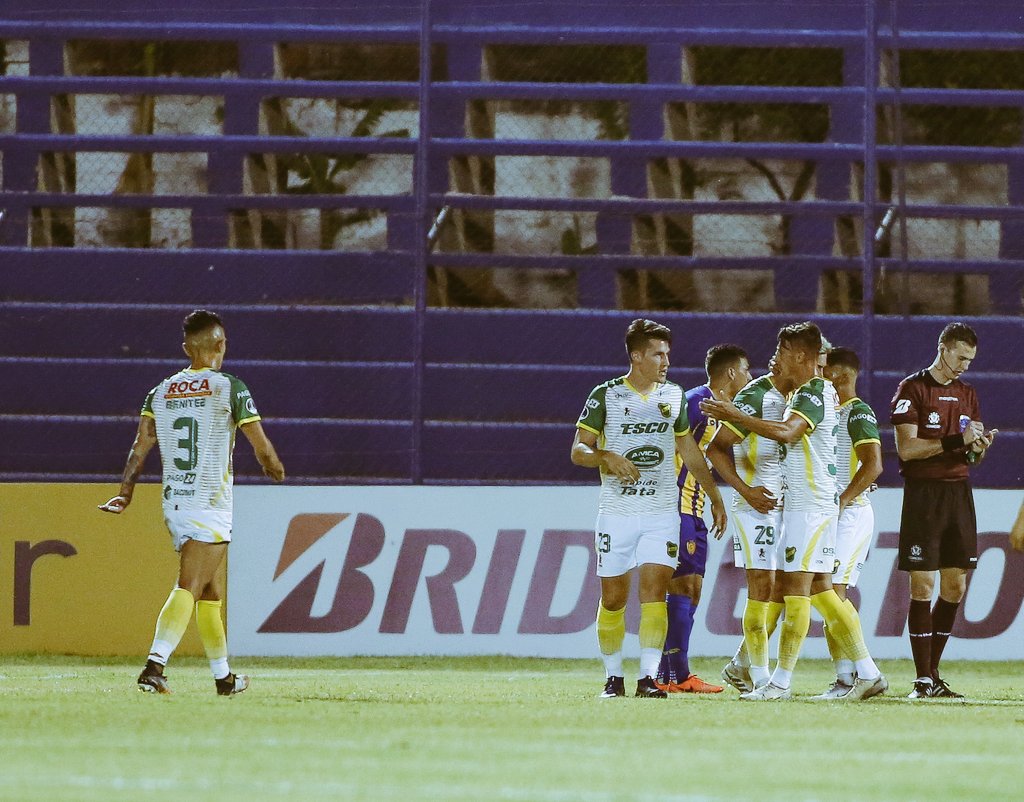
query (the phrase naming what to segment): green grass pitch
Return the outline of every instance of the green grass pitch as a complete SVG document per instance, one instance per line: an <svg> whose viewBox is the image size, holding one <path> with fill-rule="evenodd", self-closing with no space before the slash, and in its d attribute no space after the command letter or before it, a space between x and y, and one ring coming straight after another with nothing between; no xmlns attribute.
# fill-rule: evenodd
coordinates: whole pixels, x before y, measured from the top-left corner
<svg viewBox="0 0 1024 802"><path fill-rule="evenodd" d="M888 696L860 704L806 702L830 682L830 665L823 661L802 660L794 683L795 701L740 704L732 688L713 696L674 695L667 700L596 699L604 677L598 661L480 658L235 659L232 666L251 675L252 688L235 699L218 698L203 660L174 660L167 672L175 692L170 698L140 694L133 685L140 661L41 656L0 658L0 800L208 800L219 802L274 800L430 800L576 802L695 800L949 800L1011 798L1022 792L1020 746L1024 733L1024 698L1021 662L950 662L943 672L953 687L967 694L968 701L907 702L912 672L910 661L886 661L881 665L892 683ZM724 659L696 659L694 669L707 680L716 680Z"/></svg>

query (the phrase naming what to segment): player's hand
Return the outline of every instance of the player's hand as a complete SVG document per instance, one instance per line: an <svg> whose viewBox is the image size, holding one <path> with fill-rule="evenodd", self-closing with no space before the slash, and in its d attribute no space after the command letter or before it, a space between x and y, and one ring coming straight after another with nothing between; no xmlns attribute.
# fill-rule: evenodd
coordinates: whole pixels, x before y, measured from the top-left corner
<svg viewBox="0 0 1024 802"><path fill-rule="evenodd" d="M116 514L120 514L130 503L130 499L121 495L119 495L112 498L102 505L98 505L98 509L105 512Z"/></svg>
<svg viewBox="0 0 1024 802"><path fill-rule="evenodd" d="M741 492L744 499L755 511L763 514L775 509L778 504L778 498L763 486L757 486Z"/></svg>
<svg viewBox="0 0 1024 802"><path fill-rule="evenodd" d="M964 429L963 434L965 445L971 445L977 440L984 435L984 424L979 421L970 420Z"/></svg>
<svg viewBox="0 0 1024 802"><path fill-rule="evenodd" d="M728 519L725 505L720 494L717 499L712 499L712 515L713 523L710 531L716 540L720 540L726 532L728 524Z"/></svg>
<svg viewBox="0 0 1024 802"><path fill-rule="evenodd" d="M608 451L603 453L602 464L605 470L626 484L632 484L640 479L640 474L639 470L633 462L614 452Z"/></svg>
<svg viewBox="0 0 1024 802"><path fill-rule="evenodd" d="M742 414L732 402L727 402L716 399L706 399L700 402L700 409L708 416L719 420L735 422L739 420Z"/></svg>
<svg viewBox="0 0 1024 802"><path fill-rule="evenodd" d="M1009 534L1009 539L1011 547L1017 551L1024 551L1024 505L1022 505L1016 520Z"/></svg>
<svg viewBox="0 0 1024 802"><path fill-rule="evenodd" d="M280 482L284 480L285 476L285 470L282 463L278 462L262 466L264 474L273 481Z"/></svg>
<svg viewBox="0 0 1024 802"><path fill-rule="evenodd" d="M979 454L984 452L991 446L994 441L995 437L999 430L993 429L983 433L970 444L970 449Z"/></svg>

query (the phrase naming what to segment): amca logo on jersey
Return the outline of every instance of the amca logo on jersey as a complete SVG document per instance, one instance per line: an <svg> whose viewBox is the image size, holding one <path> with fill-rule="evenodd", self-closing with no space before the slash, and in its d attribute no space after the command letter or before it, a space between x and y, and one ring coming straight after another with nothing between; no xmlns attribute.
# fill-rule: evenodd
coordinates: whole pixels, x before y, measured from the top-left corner
<svg viewBox="0 0 1024 802"><path fill-rule="evenodd" d="M664 459L664 452L658 447L649 445L632 449L623 455L641 469L656 467L662 463Z"/></svg>

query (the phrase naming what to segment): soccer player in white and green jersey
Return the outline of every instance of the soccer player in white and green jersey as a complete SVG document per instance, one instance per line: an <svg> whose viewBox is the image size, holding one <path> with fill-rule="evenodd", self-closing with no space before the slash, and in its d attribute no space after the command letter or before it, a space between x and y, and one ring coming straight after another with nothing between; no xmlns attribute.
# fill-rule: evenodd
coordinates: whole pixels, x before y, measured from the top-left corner
<svg viewBox="0 0 1024 802"><path fill-rule="evenodd" d="M240 428L249 440L266 475L278 482L284 479L284 468L265 432L249 390L239 379L220 371L226 351L226 335L220 318L212 312L197 309L184 318L184 348L191 365L160 382L147 396L142 409L138 431L125 466L119 493L99 508L118 515L128 507L144 462L153 445L160 445L163 482L163 515L180 560L178 580L159 615L149 658L136 684L142 692L171 693L163 669L187 628L194 608L198 627L219 695L229 696L246 690L249 678L230 672L221 608L225 587L225 557L232 530L232 456L236 430Z"/></svg>
<svg viewBox="0 0 1024 802"><path fill-rule="evenodd" d="M781 611L781 606L772 602L776 571L779 567L778 549L781 538L782 475L778 444L740 424L723 420L708 448L708 457L717 471L735 491L731 516L735 566L746 569L747 597L743 617L744 638L736 655L723 669L722 678L742 693L768 681L768 639ZM733 400L734 405L749 415L771 421L781 421L786 407L786 395L792 389L774 372L753 380L740 390ZM709 412L709 420L717 417Z"/></svg>
<svg viewBox="0 0 1024 802"><path fill-rule="evenodd" d="M626 375L601 384L592 391L579 418L570 457L574 465L600 469L601 488L595 536L601 596L597 620L598 640L605 666L606 682L601 698L625 696L622 646L625 634L625 611L632 569L638 568L641 615L639 628L640 670L635 696L646 698L667 698L667 693L656 686L654 679L661 657L667 629L666 590L678 560L679 524L676 454L704 487L713 506L713 535L724 531L727 521L723 501L702 453L691 435L682 387L667 380L672 332L667 327L646 319L636 319L628 326L625 341L631 369Z"/></svg>
<svg viewBox="0 0 1024 802"><path fill-rule="evenodd" d="M781 328L772 367L796 387L781 422L766 421L746 414L734 405L716 401L705 401L706 411L778 441L783 445L782 457L784 506L782 528L783 561L778 579L785 603L785 615L780 642L778 662L769 682L740 697L747 701L789 699L792 676L809 625L811 605L819 611L848 658L854 660L858 678L843 700L866 699L884 692L889 685L868 654L856 616L842 604L831 585L839 507L836 485L836 467L839 399L832 384L818 375L818 360L823 338L816 324L806 322Z"/></svg>
<svg viewBox="0 0 1024 802"><path fill-rule="evenodd" d="M860 369L860 359L853 349L839 347L829 350L823 376L835 386L840 401L837 461L837 486L840 510L836 538L835 566L832 579L833 589L846 606L854 607L847 595L847 588L856 586L874 535L874 516L868 493L883 468L880 439L876 417L870 406L858 397L856 384ZM832 699L843 697L854 686L854 663L843 656L840 644L826 626L825 633L830 654L836 666L837 676L831 687L817 698Z"/></svg>

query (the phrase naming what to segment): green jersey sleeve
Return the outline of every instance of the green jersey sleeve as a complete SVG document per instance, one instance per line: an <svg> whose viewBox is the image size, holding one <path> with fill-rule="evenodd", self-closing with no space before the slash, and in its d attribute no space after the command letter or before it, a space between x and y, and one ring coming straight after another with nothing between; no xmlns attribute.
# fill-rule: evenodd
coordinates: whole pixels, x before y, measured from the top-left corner
<svg viewBox="0 0 1024 802"><path fill-rule="evenodd" d="M589 396L577 422L577 428L584 429L598 435L602 434L605 424L607 411L606 402L607 385L600 385L593 390Z"/></svg>
<svg viewBox="0 0 1024 802"><path fill-rule="evenodd" d="M750 383L735 396L733 403L740 411L747 415L758 418L762 418L764 397L766 390L760 383L755 381ZM747 437L750 433L749 429L739 422L724 422L723 424L734 432L742 439Z"/></svg>
<svg viewBox="0 0 1024 802"><path fill-rule="evenodd" d="M876 417L871 407L859 399L853 403L847 425L848 432L854 448L860 444L868 442L880 443L880 436Z"/></svg>
<svg viewBox="0 0 1024 802"><path fill-rule="evenodd" d="M143 403L141 410L141 415L155 418L155 414L152 405L155 394L158 388L154 387L147 395Z"/></svg>
<svg viewBox="0 0 1024 802"><path fill-rule="evenodd" d="M230 396L230 402L232 417L237 425L241 425L261 420L261 417L257 410L249 390L245 384L236 377L228 375L231 387Z"/></svg>
<svg viewBox="0 0 1024 802"><path fill-rule="evenodd" d="M677 436L681 436L690 432L691 428L688 416L686 398L684 393L680 407L680 411L674 423L674 432Z"/></svg>
<svg viewBox="0 0 1024 802"><path fill-rule="evenodd" d="M790 410L806 420L809 426L809 431L813 431L824 418L825 410L824 383L821 379L816 377L799 388L794 395L789 405Z"/></svg>

